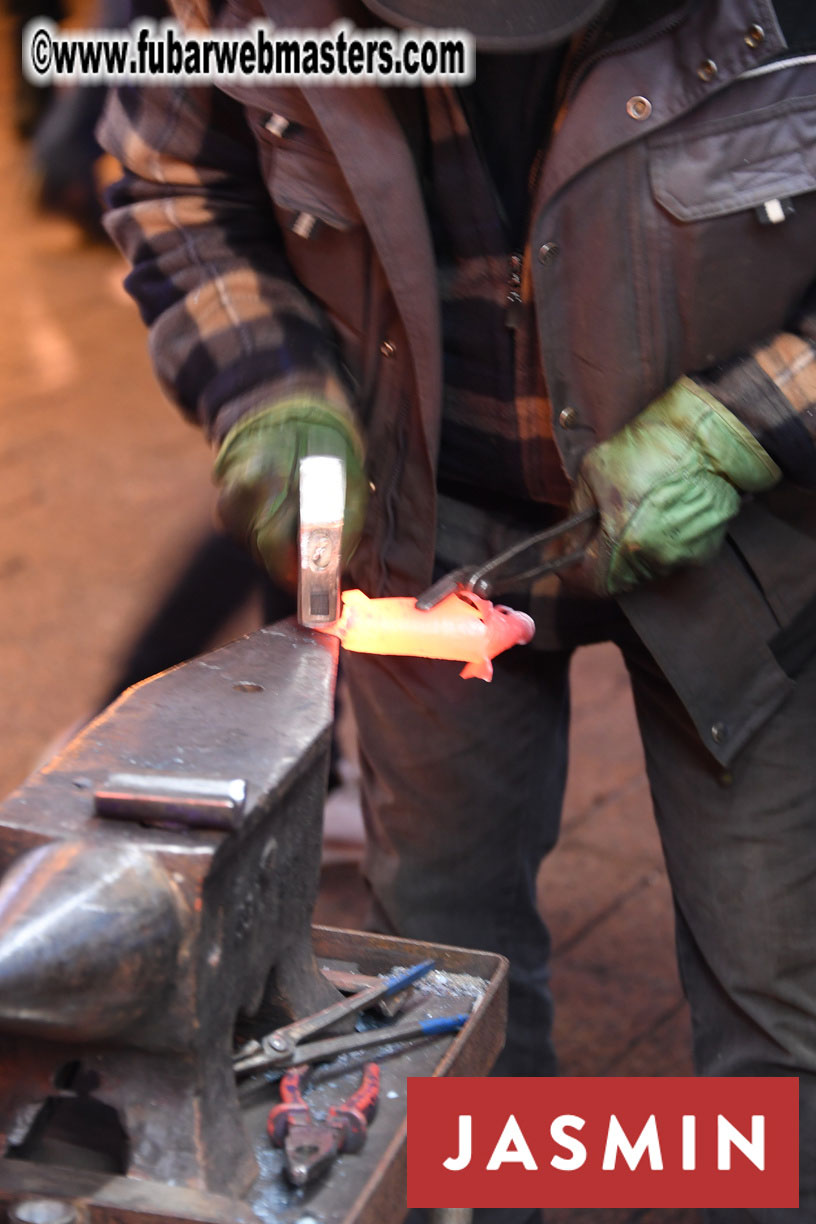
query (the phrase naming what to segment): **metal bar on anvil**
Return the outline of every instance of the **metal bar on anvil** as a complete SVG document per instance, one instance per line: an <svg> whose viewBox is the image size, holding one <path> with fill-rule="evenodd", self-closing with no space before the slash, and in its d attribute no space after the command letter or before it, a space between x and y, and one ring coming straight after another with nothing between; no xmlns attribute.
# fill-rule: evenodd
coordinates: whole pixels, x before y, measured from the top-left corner
<svg viewBox="0 0 816 1224"><path fill-rule="evenodd" d="M101 817L133 821L161 828L198 828L231 832L239 826L244 814L247 792L246 780L237 778L228 779L165 774L149 772L119 772L111 774L94 792L95 811Z"/></svg>

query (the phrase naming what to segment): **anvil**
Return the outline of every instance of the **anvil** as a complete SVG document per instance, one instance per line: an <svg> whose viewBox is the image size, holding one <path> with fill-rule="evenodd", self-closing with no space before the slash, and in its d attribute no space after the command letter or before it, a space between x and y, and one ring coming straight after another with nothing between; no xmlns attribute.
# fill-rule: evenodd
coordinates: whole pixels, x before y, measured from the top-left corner
<svg viewBox="0 0 816 1224"><path fill-rule="evenodd" d="M161 674L127 691L0 806L0 1141L6 1155L29 1159L83 1130L94 1158L113 1173L240 1198L258 1171L241 1122L231 1059L235 1025L257 1016L304 1016L339 997L317 969L311 946L310 921L319 881L322 817L331 738L338 643L286 620Z"/></svg>

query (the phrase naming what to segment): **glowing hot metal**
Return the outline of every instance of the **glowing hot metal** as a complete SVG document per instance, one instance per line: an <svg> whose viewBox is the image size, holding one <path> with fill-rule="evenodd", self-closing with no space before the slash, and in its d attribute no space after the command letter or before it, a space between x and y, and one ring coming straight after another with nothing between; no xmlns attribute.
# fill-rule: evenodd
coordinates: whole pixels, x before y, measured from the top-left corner
<svg viewBox="0 0 816 1224"><path fill-rule="evenodd" d="M360 590L352 590L342 594L343 610L335 624L314 627L339 638L345 649L357 652L463 661L466 665L460 674L465 678L477 677L490 682L493 672L491 659L513 646L530 642L536 626L528 615L490 602L471 593L450 595L428 611L418 611L414 597L370 599Z"/></svg>

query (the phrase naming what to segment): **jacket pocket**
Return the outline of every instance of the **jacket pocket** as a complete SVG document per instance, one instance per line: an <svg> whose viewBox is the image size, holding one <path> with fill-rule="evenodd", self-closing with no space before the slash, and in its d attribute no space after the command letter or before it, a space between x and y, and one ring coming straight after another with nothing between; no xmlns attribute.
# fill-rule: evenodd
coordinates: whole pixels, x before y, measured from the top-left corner
<svg viewBox="0 0 816 1224"><path fill-rule="evenodd" d="M653 193L660 205L680 223L714 218L758 207L777 199L787 199L816 190L816 98L806 98L762 109L749 116L741 115L659 139L651 145L650 168Z"/></svg>
<svg viewBox="0 0 816 1224"><path fill-rule="evenodd" d="M250 119L258 148L262 172L273 203L285 214L302 214L334 229L345 230L360 222L360 217L353 198L332 153L319 132L307 123L304 104L295 98L284 97L280 102L272 98L272 109L262 111L254 109ZM311 234L303 221L302 228L307 229L303 236Z"/></svg>
<svg viewBox="0 0 816 1224"><path fill-rule="evenodd" d="M361 379L362 354L370 302L370 243L353 198L329 148L322 144L319 133L301 123L301 116L283 119L283 110L253 114L251 119L259 151L261 170L282 235L288 264L300 286L305 289L323 310L334 331L341 361L354 383Z"/></svg>
<svg viewBox="0 0 816 1224"><path fill-rule="evenodd" d="M706 123L686 122L655 137L648 144L648 164L659 267L657 310L664 320L668 345L667 380L734 358L792 324L809 287L816 279L816 97L809 96Z"/></svg>
<svg viewBox="0 0 816 1224"><path fill-rule="evenodd" d="M350 229L360 222L353 199L337 167L314 157L300 148L279 147L276 151L268 167L267 182L273 202L283 215L284 227L292 230L302 237L310 237L318 224L342 231Z"/></svg>

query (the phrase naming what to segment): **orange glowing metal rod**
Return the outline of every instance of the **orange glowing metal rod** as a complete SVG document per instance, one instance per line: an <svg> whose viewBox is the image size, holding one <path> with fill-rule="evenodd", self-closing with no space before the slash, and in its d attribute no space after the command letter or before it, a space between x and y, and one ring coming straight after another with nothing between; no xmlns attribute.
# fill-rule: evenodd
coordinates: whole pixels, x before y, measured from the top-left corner
<svg viewBox="0 0 816 1224"><path fill-rule="evenodd" d="M332 624L314 628L338 637L345 649L365 653L409 656L460 661L466 664L461 673L464 678L477 677L490 682L493 673L492 658L513 646L530 642L535 628L533 620L525 614L490 602L471 593L450 595L429 611L418 611L414 597L370 599L360 590L351 590L342 594L343 609L340 618Z"/></svg>

